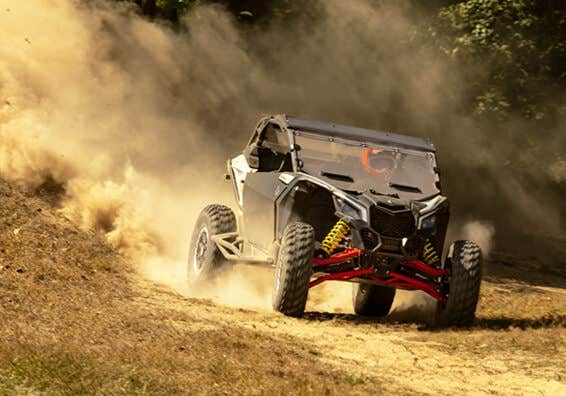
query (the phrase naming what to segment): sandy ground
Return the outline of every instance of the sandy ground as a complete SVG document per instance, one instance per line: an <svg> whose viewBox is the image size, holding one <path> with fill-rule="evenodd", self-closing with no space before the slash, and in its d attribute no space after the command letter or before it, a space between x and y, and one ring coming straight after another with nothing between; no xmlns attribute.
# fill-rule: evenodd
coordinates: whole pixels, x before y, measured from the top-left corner
<svg viewBox="0 0 566 396"><path fill-rule="evenodd" d="M399 294L394 313L383 319L360 318L348 312L349 285L329 286L313 293L304 319L290 319L265 309L229 307L209 300L185 297L170 287L143 279L95 233L84 232L54 211L46 200L0 182L0 200L0 394L197 394L369 394L383 392L398 394L566 394L566 279L560 273L530 281L522 269L530 267L512 256L492 255L483 287L477 322L472 328L435 330L425 324L427 305L421 297L406 293Z"/></svg>
<svg viewBox="0 0 566 396"><path fill-rule="evenodd" d="M348 372L360 379L370 381L375 378L392 392L399 393L442 394L564 394L566 390L566 371L562 364L566 355L565 311L566 290L558 288L528 288L516 283L498 283L484 282L484 295L477 325L469 329L431 330L417 320L424 316L423 311L416 314L403 305L389 317L382 320L357 317L351 314L320 313L312 303L304 319L292 319L273 313L216 306L204 311L198 306L188 306L170 296L152 294L146 298L177 310L188 310L203 319L208 319L213 323L239 326L273 336L285 335L295 337L312 349L311 353L319 357L323 362ZM509 317L484 306L497 294L501 294L500 299L520 299L527 309L531 303L538 305L539 316L519 312ZM517 295L517 287L523 288L522 295ZM404 300L411 300L404 294Z"/></svg>

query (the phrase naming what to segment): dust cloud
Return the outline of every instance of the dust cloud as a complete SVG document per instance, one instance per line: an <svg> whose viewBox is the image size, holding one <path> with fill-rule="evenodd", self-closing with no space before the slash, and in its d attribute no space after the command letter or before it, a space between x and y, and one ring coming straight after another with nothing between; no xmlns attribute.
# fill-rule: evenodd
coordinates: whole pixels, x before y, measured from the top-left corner
<svg viewBox="0 0 566 396"><path fill-rule="evenodd" d="M210 202L232 204L232 188L221 180L226 157L240 151L257 118L262 114L285 113L430 137L438 144L442 168L447 170L444 184L459 218L473 213L478 223L467 230L489 248L494 226L518 227L535 220L524 209L544 195L546 211L558 214L547 229L562 230L559 199L542 189L532 190L532 175L551 172L560 181L564 166L540 162L521 175L503 167L510 158L524 159L538 153L510 143L506 133L485 143L490 132L457 111L466 99L466 73L441 56L416 33L420 14L405 1L379 7L367 0L314 2L304 7L304 15L284 25L276 24L260 32L239 27L228 13L218 6L199 6L175 28L142 18L131 3L81 2L70 0L0 0L0 176L34 190L48 182L60 186L59 210L85 228L101 231L115 247L138 263L141 270L150 277L176 286L184 292L187 249L193 221L201 208ZM269 307L271 275L256 277L238 270L222 285L212 288L210 296L227 303ZM507 213L521 213L516 223L508 223L500 213L500 206L510 208ZM345 292L332 292L338 300L346 299ZM485 203L496 196L501 205ZM555 147L565 144L558 136ZM506 178L497 177L503 168ZM524 127L515 123L514 130Z"/></svg>
<svg viewBox="0 0 566 396"><path fill-rule="evenodd" d="M352 292L352 283L336 281L323 283L309 291L309 299L307 305L307 310L325 312L348 313L353 313Z"/></svg>
<svg viewBox="0 0 566 396"><path fill-rule="evenodd" d="M198 64L192 52L198 53L199 42L185 43L167 27L148 22L135 14L133 5L121 4L112 7L101 2L85 5L69 0L17 2L0 0L0 172L2 177L34 190L50 180L61 186L60 211L86 229L95 229L105 234L110 243L145 268L160 258L169 265L185 258L192 217L210 198L222 202L227 189L207 181L220 179L224 144L207 134L205 127L198 119L198 114L214 100L212 91L198 93L197 84L207 84L199 75Z"/></svg>
<svg viewBox="0 0 566 396"><path fill-rule="evenodd" d="M462 232L463 232L463 239L475 241L480 247L484 256L488 256L493 244L493 240L495 232L494 226L488 223L477 221L473 221L464 225Z"/></svg>

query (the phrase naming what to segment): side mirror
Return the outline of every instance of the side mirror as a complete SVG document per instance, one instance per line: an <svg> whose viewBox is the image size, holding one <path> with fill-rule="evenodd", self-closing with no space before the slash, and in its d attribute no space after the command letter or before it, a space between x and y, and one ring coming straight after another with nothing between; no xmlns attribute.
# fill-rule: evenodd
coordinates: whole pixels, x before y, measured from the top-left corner
<svg viewBox="0 0 566 396"><path fill-rule="evenodd" d="M244 154L250 168L257 169L259 168L260 159L259 158L259 147L255 144L250 144L245 150Z"/></svg>

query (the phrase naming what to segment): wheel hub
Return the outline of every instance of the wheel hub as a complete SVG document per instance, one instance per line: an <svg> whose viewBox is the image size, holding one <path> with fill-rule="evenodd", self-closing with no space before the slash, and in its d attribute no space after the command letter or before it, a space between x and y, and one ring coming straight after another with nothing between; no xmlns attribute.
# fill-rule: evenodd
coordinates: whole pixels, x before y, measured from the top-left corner
<svg viewBox="0 0 566 396"><path fill-rule="evenodd" d="M205 256L207 251L209 238L209 234L206 226L203 226L199 232L197 239L193 260L194 273L201 273L204 266L205 260Z"/></svg>

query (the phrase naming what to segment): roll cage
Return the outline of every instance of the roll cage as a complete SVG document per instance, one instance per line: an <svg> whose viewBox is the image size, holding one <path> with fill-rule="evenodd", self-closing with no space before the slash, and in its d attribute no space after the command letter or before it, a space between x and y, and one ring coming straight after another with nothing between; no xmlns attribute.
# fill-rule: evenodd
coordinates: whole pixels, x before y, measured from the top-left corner
<svg viewBox="0 0 566 396"><path fill-rule="evenodd" d="M240 207L239 224L249 243L268 255L273 243L277 244L286 225L291 221L301 220L313 225L322 233L326 232L338 219L348 217L353 224L359 224L353 231L354 240L361 241L356 228L371 227L368 220L370 207L376 203L376 195L389 196L378 191L357 195L338 182L302 171L301 149L296 142L296 137L316 134L316 139L347 144L351 146L364 147L387 146L394 150L426 153L434 158L435 148L428 140L394 134L314 121L309 121L282 115L261 118L242 154L228 162L228 171L234 180L234 191ZM434 209L447 200L440 194L439 184L436 194L416 199L426 198L428 206ZM414 205L406 199L391 194L392 199L408 208ZM426 211L422 210L414 217L419 226L426 216ZM317 216L311 208L315 208L321 212ZM325 235L317 235L320 241Z"/></svg>
<svg viewBox="0 0 566 396"><path fill-rule="evenodd" d="M374 145L385 145L398 148L434 154L436 150L433 144L428 140L386 132L365 129L336 124L307 120L285 115L277 115L261 118L244 151L244 155L250 167L259 171L286 171L299 172L302 166L299 152L300 148L296 142L295 136L302 133L310 135L320 139L364 147ZM259 162L265 159L261 156L268 158L263 163ZM271 157L267 150L272 152ZM279 169L275 166L279 164Z"/></svg>

